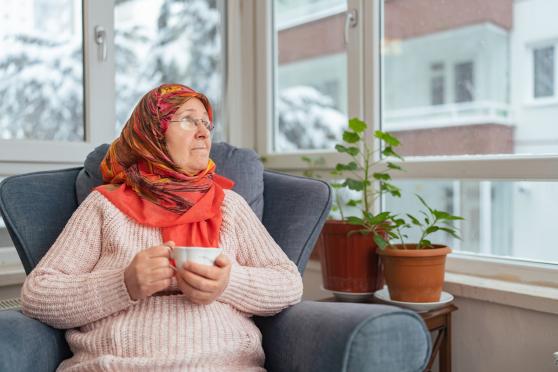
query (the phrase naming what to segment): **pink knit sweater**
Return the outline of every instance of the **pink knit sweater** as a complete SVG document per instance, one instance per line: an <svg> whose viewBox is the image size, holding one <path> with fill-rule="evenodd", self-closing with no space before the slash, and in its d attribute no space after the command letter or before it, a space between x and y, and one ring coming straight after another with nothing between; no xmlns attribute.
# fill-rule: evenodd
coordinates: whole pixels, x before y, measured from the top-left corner
<svg viewBox="0 0 558 372"><path fill-rule="evenodd" d="M187 301L177 288L175 278L167 291L138 301L131 300L124 282L124 270L138 251L163 242L160 229L137 224L121 212L97 191L92 192L73 215L57 240L25 281L22 290L22 310L24 314L57 328L67 329L66 338L74 355L59 366L60 371L262 371L264 362L261 333L251 319L252 315L269 316L299 302L302 294L302 281L297 269L271 237L242 197L230 190L225 190L225 199L222 206L223 216L220 245L233 263L228 286L220 297L210 305L196 305Z"/></svg>

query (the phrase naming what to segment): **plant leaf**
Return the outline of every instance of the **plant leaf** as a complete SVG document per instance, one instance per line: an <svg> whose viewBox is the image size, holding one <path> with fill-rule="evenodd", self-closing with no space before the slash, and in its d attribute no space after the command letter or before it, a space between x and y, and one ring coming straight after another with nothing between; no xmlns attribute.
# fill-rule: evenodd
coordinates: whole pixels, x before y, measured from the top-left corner
<svg viewBox="0 0 558 372"><path fill-rule="evenodd" d="M407 213L406 215L410 218L413 224L418 226L422 226L422 225L418 219L410 214Z"/></svg>
<svg viewBox="0 0 558 372"><path fill-rule="evenodd" d="M360 150L358 147L348 147L347 149L347 153L348 153L353 156L355 156L359 154Z"/></svg>
<svg viewBox="0 0 558 372"><path fill-rule="evenodd" d="M425 239L424 239L419 242L419 249L422 248L430 246L432 246L432 244L429 240Z"/></svg>
<svg viewBox="0 0 558 372"><path fill-rule="evenodd" d="M355 132L360 133L364 132L367 128L367 124L363 121L355 117L356 118L351 118L349 121L349 127Z"/></svg>
<svg viewBox="0 0 558 372"><path fill-rule="evenodd" d="M377 130L374 134L375 137L387 143L388 145L393 146L397 146L401 143L400 142L396 137L388 133L383 131Z"/></svg>
<svg viewBox="0 0 558 372"><path fill-rule="evenodd" d="M387 173L379 172L375 172L377 173L373 173L373 177L378 180L390 180L391 178L391 176Z"/></svg>
<svg viewBox="0 0 558 372"><path fill-rule="evenodd" d="M353 178L349 178L345 180L344 185L345 187L346 185L349 189L357 191L362 191L364 187L366 181L363 181L352 179Z"/></svg>
<svg viewBox="0 0 558 372"><path fill-rule="evenodd" d="M441 220L451 220L449 221L458 220L463 220L464 218L459 216L455 216L443 211L433 210L432 213L435 217Z"/></svg>
<svg viewBox="0 0 558 372"><path fill-rule="evenodd" d="M433 214L433 209L431 209L425 201L420 195L416 194L415 194L416 196L425 207Z"/></svg>
<svg viewBox="0 0 558 372"><path fill-rule="evenodd" d="M448 233L455 238L462 240L461 239L461 238L456 232L454 229L445 227L440 227L440 230L444 231Z"/></svg>
<svg viewBox="0 0 558 372"><path fill-rule="evenodd" d="M348 152L348 148L340 144L337 144L335 147L336 150L341 153L346 153Z"/></svg>
<svg viewBox="0 0 558 372"><path fill-rule="evenodd" d="M359 225L363 225L364 223L364 221L360 218L354 216L351 216L347 217L347 222L351 224Z"/></svg>
<svg viewBox="0 0 558 372"><path fill-rule="evenodd" d="M403 159L399 154L395 152L391 146L386 146L382 152L382 154L386 157L395 157L401 159L399 160L403 160Z"/></svg>
<svg viewBox="0 0 558 372"><path fill-rule="evenodd" d="M344 131L343 134L343 140L348 143L355 143L359 141L360 139L360 138L359 134L354 132Z"/></svg>
<svg viewBox="0 0 558 372"><path fill-rule="evenodd" d="M437 226L430 226L426 229L425 233L428 234L430 234L435 232L441 229Z"/></svg>
<svg viewBox="0 0 558 372"><path fill-rule="evenodd" d="M382 182L380 189L380 190L385 191L386 191L395 197L401 197L401 192L399 188L391 184L386 182Z"/></svg>
<svg viewBox="0 0 558 372"><path fill-rule="evenodd" d="M383 237L377 234L375 234L373 239L380 249L380 250L384 250L386 246L390 245L389 244Z"/></svg>
<svg viewBox="0 0 558 372"><path fill-rule="evenodd" d="M388 219L390 218L390 212L386 211L384 212L382 212L371 218L368 219L368 222L373 225L377 225L384 222Z"/></svg>
<svg viewBox="0 0 558 372"><path fill-rule="evenodd" d="M350 199L346 204L347 206L351 206L353 207L357 206L362 203L362 200L360 199Z"/></svg>
<svg viewBox="0 0 558 372"><path fill-rule="evenodd" d="M398 165L392 162L387 162L387 165L388 169L398 170L402 170L401 166Z"/></svg>

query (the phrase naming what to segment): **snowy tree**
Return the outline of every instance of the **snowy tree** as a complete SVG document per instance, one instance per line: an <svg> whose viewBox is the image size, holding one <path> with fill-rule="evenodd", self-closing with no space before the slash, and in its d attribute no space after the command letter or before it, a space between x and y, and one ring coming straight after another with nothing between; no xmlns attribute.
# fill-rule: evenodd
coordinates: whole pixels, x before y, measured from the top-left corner
<svg viewBox="0 0 558 372"><path fill-rule="evenodd" d="M0 40L0 49L3 53L0 58L0 139L31 139L79 141L83 139L83 119L82 52L81 41L70 40L52 41L45 35L8 35Z"/></svg>
<svg viewBox="0 0 558 372"><path fill-rule="evenodd" d="M278 131L275 143L276 151L280 152L315 149L331 149L341 140L343 131L347 125L347 117L335 108L334 100L311 86L294 86L281 91L277 100L278 122Z"/></svg>

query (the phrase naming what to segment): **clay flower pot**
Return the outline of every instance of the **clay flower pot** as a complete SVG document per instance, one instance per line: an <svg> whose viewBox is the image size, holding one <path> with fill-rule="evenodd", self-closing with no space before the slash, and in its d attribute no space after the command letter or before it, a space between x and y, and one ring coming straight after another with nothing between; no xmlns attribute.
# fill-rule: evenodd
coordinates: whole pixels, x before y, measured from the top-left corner
<svg viewBox="0 0 558 372"><path fill-rule="evenodd" d="M364 235L357 233L348 236L349 231L362 230L362 226L350 224L342 221L328 220L325 224L317 244L320 254L323 284L326 290L357 293L371 293L383 287L384 281L379 257L376 253L378 249L372 238L372 235Z"/></svg>
<svg viewBox="0 0 558 372"><path fill-rule="evenodd" d="M451 253L451 249L442 245L434 245L434 248L417 249L417 244L405 244L406 249L401 249L403 245L394 245L378 252L383 263L384 273L391 300L409 302L439 302L444 280L446 256Z"/></svg>

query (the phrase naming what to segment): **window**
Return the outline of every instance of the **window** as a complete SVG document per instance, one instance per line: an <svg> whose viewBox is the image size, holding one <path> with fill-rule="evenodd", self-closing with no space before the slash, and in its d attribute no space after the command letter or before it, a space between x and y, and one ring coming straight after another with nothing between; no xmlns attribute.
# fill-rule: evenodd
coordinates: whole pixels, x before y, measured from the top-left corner
<svg viewBox="0 0 558 372"><path fill-rule="evenodd" d="M473 62L466 62L464 63L459 63L455 65L455 102L459 103L464 102L470 102L474 100L474 87Z"/></svg>
<svg viewBox="0 0 558 372"><path fill-rule="evenodd" d="M433 63L430 67L431 78L430 87L431 101L431 105L440 105L445 103L445 86L444 63Z"/></svg>
<svg viewBox="0 0 558 372"><path fill-rule="evenodd" d="M63 141L79 142L84 140L83 88L82 15L82 5L80 0L58 0L52 1L36 0L34 1L4 1L0 6L0 50L0 108L0 139Z"/></svg>
<svg viewBox="0 0 558 372"><path fill-rule="evenodd" d="M411 0L364 2L347 0L347 13L355 8L361 21L354 29L349 28L349 41L345 48L348 75L347 84L348 116L360 116L377 128L394 133L403 142L400 151L407 159L404 173L397 175L396 182L407 191L407 198L384 200L382 206L390 210L414 210L418 208L412 194L418 190L433 205L466 217L459 227L464 241L455 241L441 234L438 238L447 242L458 252L454 259L472 255L479 258L494 257L527 266L526 261L535 261L556 269L558 258L552 247L553 216L547 205L554 199L557 178L555 170L558 165L558 129L555 124L558 107L524 105L524 94L530 91L556 96L555 47L532 45L532 40L552 40L558 32L558 26L549 15L558 12L558 4L538 2L478 2L471 13L471 3L463 0L449 2L441 0L426 2ZM304 147L290 147L291 153L280 153L260 144L260 152L265 153L271 168L295 171L305 169L305 163L298 161ZM341 158L320 138L316 153L325 158L324 169L332 169ZM531 24L546 14L545 27L534 29ZM274 134L276 122L267 129ZM276 87L282 87L279 74ZM278 101L273 109L282 110ZM275 65L276 74L282 66Z"/></svg>
<svg viewBox="0 0 558 372"><path fill-rule="evenodd" d="M550 97L554 96L555 82L555 46L540 48L533 50L534 68L534 98Z"/></svg>
<svg viewBox="0 0 558 372"><path fill-rule="evenodd" d="M276 47L275 71L277 82L275 101L276 117L273 133L273 152L283 152L303 150L332 149L337 139L341 137L342 129L347 120L347 63L346 50L343 38L344 12L346 8L346 0L274 0L274 16Z"/></svg>

